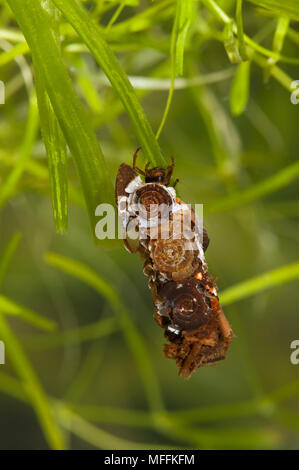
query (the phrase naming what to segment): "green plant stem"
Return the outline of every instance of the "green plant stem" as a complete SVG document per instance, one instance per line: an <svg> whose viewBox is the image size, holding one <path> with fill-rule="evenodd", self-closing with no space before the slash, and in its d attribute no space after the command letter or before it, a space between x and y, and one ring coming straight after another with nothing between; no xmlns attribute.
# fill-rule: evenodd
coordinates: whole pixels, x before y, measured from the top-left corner
<svg viewBox="0 0 299 470"><path fill-rule="evenodd" d="M29 108L27 122L23 142L19 150L19 155L17 161L15 165L0 188L0 207L2 207L9 198L13 195L19 181L31 156L32 149L35 141L38 129L38 114L36 96L33 92L30 99Z"/></svg>
<svg viewBox="0 0 299 470"><path fill-rule="evenodd" d="M61 57L60 49L48 26L49 21L48 12L44 10L39 0L7 0L11 7L29 45L35 65L39 70L43 78L51 103L75 162L83 190L93 231L96 223L95 210L100 202L110 202L114 201L112 185L109 178L104 158L94 133L91 129L84 109L75 91L65 65Z"/></svg>
<svg viewBox="0 0 299 470"><path fill-rule="evenodd" d="M21 234L19 233L15 233L10 240L4 252L0 262L0 290L1 290L4 279L11 261L19 245L21 238Z"/></svg>
<svg viewBox="0 0 299 470"><path fill-rule="evenodd" d="M50 349L60 347L65 347L76 344L81 344L84 342L93 340L108 336L118 331L119 329L114 318L107 318L84 326L64 331L55 332L49 335L44 335L46 334L27 336L23 338L27 347L32 350L39 350Z"/></svg>
<svg viewBox="0 0 299 470"><path fill-rule="evenodd" d="M206 205L205 214L211 214L231 210L259 199L280 189L288 185L299 178L299 162L296 162L280 171L276 174L268 178L241 191L235 192L227 196Z"/></svg>
<svg viewBox="0 0 299 470"><path fill-rule="evenodd" d="M35 410L46 438L49 444L52 449L65 449L64 437L54 418L52 409L47 397L34 371L21 346L1 312L0 313L0 334L6 345L9 356L16 371L19 376Z"/></svg>
<svg viewBox="0 0 299 470"><path fill-rule="evenodd" d="M89 49L105 73L121 100L131 120L134 127L143 151L150 162L155 166L164 166L165 161L144 111L129 80L106 42L103 38L100 29L91 21L89 16L85 9L76 1L64 0L53 0L56 5L65 16L75 29Z"/></svg>
<svg viewBox="0 0 299 470"><path fill-rule="evenodd" d="M243 21L242 10L243 4L243 0L237 0L236 3L236 17L237 31L239 44L239 48L241 56L243 60L247 60L246 49L244 37Z"/></svg>
<svg viewBox="0 0 299 470"><path fill-rule="evenodd" d="M274 59L277 61L283 61L283 62L296 65L299 64L299 59L297 58L287 57L280 54L281 53L274 52L262 46L257 43L252 39L245 34L244 33L243 37L246 44L252 48L251 55L253 51L259 52L261 54ZM225 24L232 23L233 19L229 17L219 5L213 0L200 0L204 5L213 15L217 17L219 21ZM234 22L233 27L233 32L238 35L238 29L236 24ZM272 70L270 75L273 75Z"/></svg>
<svg viewBox="0 0 299 470"><path fill-rule="evenodd" d="M299 278L299 262L295 262L295 263L287 265L277 269L262 274L246 281L240 283L227 289L220 294L220 300L223 305L227 305L265 290L271 287L295 280Z"/></svg>
<svg viewBox="0 0 299 470"><path fill-rule="evenodd" d="M112 26L116 21L122 12L126 5L126 0L122 0L118 7L112 16L109 22L106 27L106 32L108 32Z"/></svg>
<svg viewBox="0 0 299 470"><path fill-rule="evenodd" d="M159 386L145 345L142 338L131 319L127 310L116 291L112 286L89 267L70 259L55 253L47 253L46 260L48 264L61 270L84 282L92 287L101 295L105 297L113 309L121 327L128 345L136 361L150 407L154 411L161 410L163 406L162 398L160 394Z"/></svg>

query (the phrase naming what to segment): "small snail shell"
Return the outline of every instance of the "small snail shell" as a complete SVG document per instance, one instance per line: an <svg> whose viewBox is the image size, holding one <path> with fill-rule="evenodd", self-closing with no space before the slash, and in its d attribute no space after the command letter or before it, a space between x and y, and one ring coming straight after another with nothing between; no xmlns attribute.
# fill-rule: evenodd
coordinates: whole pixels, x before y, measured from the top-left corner
<svg viewBox="0 0 299 470"><path fill-rule="evenodd" d="M136 214L143 219L149 221L153 221L156 219L157 224L160 220L168 217L171 211L173 204L173 199L170 194L168 190L161 184L149 183L136 190L133 196L133 209Z"/></svg>
<svg viewBox="0 0 299 470"><path fill-rule="evenodd" d="M154 269L163 274L168 279L176 281L180 281L186 279L196 273L199 269L201 264L197 253L193 248L192 241L182 237L178 239L171 237L170 238L151 241L149 245L150 255L153 261Z"/></svg>
<svg viewBox="0 0 299 470"><path fill-rule="evenodd" d="M191 330L196 329L202 326L210 319L213 314L212 303L212 294L203 289L199 280L193 278L184 281L180 283L171 281L161 286L158 292L159 301L157 301L157 308L160 315L168 315L172 321L173 324L177 326L182 330Z"/></svg>

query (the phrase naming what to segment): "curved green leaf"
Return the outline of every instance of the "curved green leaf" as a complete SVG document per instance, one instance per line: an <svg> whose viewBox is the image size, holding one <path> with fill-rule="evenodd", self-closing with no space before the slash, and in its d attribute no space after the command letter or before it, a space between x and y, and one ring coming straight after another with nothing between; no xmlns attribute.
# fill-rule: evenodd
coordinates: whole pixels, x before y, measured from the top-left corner
<svg viewBox="0 0 299 470"><path fill-rule="evenodd" d="M100 30L96 24L92 21L87 12L77 1L67 0L52 0L75 29L89 49L105 73L115 90L118 94L133 124L141 146L146 156L154 166L159 165L163 166L165 162L160 149L144 111L130 82L109 46L103 38Z"/></svg>
<svg viewBox="0 0 299 470"><path fill-rule="evenodd" d="M35 65L43 78L47 92L69 148L74 159L81 183L93 230L95 226L95 208L102 202L113 202L113 191L102 152L99 145L95 134L91 128L85 111L75 91L71 80L61 56L60 48L48 25L52 20L51 16L47 10L42 7L42 3L38 0L9 0L8 2L20 26L29 45Z"/></svg>

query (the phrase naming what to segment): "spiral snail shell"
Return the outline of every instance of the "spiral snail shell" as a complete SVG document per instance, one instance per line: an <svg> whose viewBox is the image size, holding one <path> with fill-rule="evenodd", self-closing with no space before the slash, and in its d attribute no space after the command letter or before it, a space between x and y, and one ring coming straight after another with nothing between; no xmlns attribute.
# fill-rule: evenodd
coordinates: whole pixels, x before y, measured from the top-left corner
<svg viewBox="0 0 299 470"><path fill-rule="evenodd" d="M177 239L172 236L168 239L152 240L149 244L149 248L150 256L153 262L154 269L170 280L177 281L181 281L195 274L201 268L201 263L198 256L198 252L193 249L192 241L182 237Z"/></svg>
<svg viewBox="0 0 299 470"><path fill-rule="evenodd" d="M174 324L182 330L194 330L206 324L213 314L212 303L212 294L203 289L200 281L194 278L190 278L180 283L171 281L163 285L158 291L158 310L161 315L168 315Z"/></svg>
<svg viewBox="0 0 299 470"><path fill-rule="evenodd" d="M171 212L173 204L173 198L170 192L167 188L160 184L156 183L149 183L137 189L133 195L132 200L133 201L132 206L134 212L142 219L146 221L156 221L156 223L162 220L167 218Z"/></svg>

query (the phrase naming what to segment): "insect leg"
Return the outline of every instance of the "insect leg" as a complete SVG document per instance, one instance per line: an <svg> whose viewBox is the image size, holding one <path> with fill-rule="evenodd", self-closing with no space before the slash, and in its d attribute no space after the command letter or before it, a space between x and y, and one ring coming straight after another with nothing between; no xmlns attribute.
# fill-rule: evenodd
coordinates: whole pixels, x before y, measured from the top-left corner
<svg viewBox="0 0 299 470"><path fill-rule="evenodd" d="M136 165L137 158L138 154L141 149L141 147L138 147L134 154L133 159L133 170L137 173L139 173L143 175L144 176L145 176L145 172L138 168Z"/></svg>
<svg viewBox="0 0 299 470"><path fill-rule="evenodd" d="M172 175L175 165L174 158L172 155L171 158L172 163L169 167L168 165L168 171L166 177L166 185L169 185Z"/></svg>

